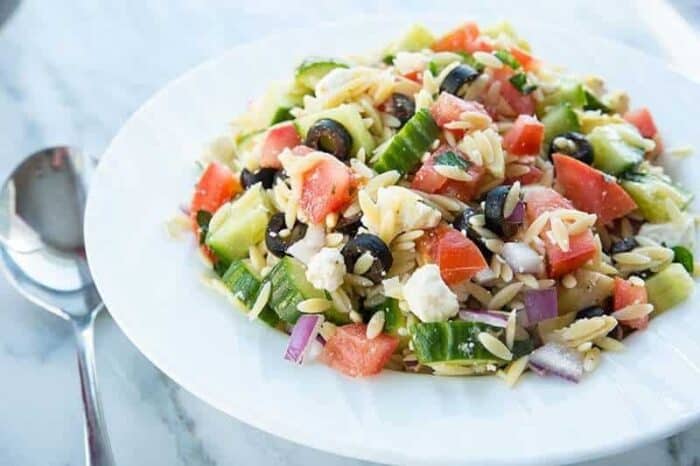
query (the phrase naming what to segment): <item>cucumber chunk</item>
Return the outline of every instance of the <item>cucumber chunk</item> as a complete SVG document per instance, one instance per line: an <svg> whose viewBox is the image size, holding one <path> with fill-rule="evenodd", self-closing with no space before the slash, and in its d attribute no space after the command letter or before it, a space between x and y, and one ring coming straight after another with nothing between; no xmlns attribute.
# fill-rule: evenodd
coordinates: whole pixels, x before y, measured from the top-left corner
<svg viewBox="0 0 700 466"><path fill-rule="evenodd" d="M565 103L552 108L542 117L541 121L544 126L544 141L543 148L548 149L551 142L556 136L569 132L580 132L580 126L578 117L569 104Z"/></svg>
<svg viewBox="0 0 700 466"><path fill-rule="evenodd" d="M244 126L244 133L251 133L263 130L277 123L288 120L293 118L289 111L294 107L302 104L302 95L294 92L288 85L281 83L274 83L269 87L264 95L253 103L251 108L246 116L248 117Z"/></svg>
<svg viewBox="0 0 700 466"><path fill-rule="evenodd" d="M602 113L609 114L614 112L606 105L594 94L587 89L584 89L585 99L585 103L583 107L584 110L600 110Z"/></svg>
<svg viewBox="0 0 700 466"><path fill-rule="evenodd" d="M666 207L666 200L670 199L678 208L682 210L686 208L692 199L692 195L661 177L650 174L645 174L634 173L626 175L621 184L622 186L637 204L640 212L644 218L651 222L660 223L670 220Z"/></svg>
<svg viewBox="0 0 700 466"><path fill-rule="evenodd" d="M570 313L574 313L582 309L601 304L613 293L614 279L600 273L583 269L578 269L574 274L578 284L573 288L567 288L563 286L559 286L557 290L558 296L558 311L559 315L564 315Z"/></svg>
<svg viewBox="0 0 700 466"><path fill-rule="evenodd" d="M479 333L486 331L496 332L500 329L481 323L457 321L447 321L449 322L419 323L411 327L412 339L418 361L423 364L440 363L444 362L460 365L478 365L491 364L502 365L504 361L490 353L478 340Z"/></svg>
<svg viewBox="0 0 700 466"><path fill-rule="evenodd" d="M352 155L356 155L360 148L364 148L367 154L371 153L375 146L374 138L366 127L362 118L358 110L352 106L346 104L338 107L302 117L294 121L296 127L303 140L305 138L310 127L319 120L327 118L342 124L352 137Z"/></svg>
<svg viewBox="0 0 700 466"><path fill-rule="evenodd" d="M421 109L412 116L401 129L388 143L373 165L374 169L380 173L391 170L396 170L403 174L410 172L420 161L424 153L429 149L440 132L428 109Z"/></svg>
<svg viewBox="0 0 700 466"><path fill-rule="evenodd" d="M609 174L617 176L636 167L644 158L644 140L634 128L626 124L615 124L595 127L587 137L594 149L594 159L593 166Z"/></svg>
<svg viewBox="0 0 700 466"><path fill-rule="evenodd" d="M367 309L367 315L370 316L377 312L382 311L385 316L384 333L399 337L401 347L405 347L407 344L409 339L408 335L399 335L399 328L406 328L407 321L406 314L400 309L398 300L391 298L386 298L383 302Z"/></svg>
<svg viewBox="0 0 700 466"><path fill-rule="evenodd" d="M398 52L402 51L411 52L416 52L430 48L435 41L435 38L431 31L424 26L419 24L414 24L407 30L401 38L388 46L384 51L382 56L387 56L394 55Z"/></svg>
<svg viewBox="0 0 700 466"><path fill-rule="evenodd" d="M672 263L664 269L646 280L646 285L649 302L654 305L654 315L657 315L675 306L688 298L694 289L694 282L692 278L683 266L678 263Z"/></svg>
<svg viewBox="0 0 700 466"><path fill-rule="evenodd" d="M219 259L228 263L246 256L250 246L258 243L264 239L265 231L270 214L261 185L257 184L247 190L241 197L220 207L211 219L205 243Z"/></svg>
<svg viewBox="0 0 700 466"><path fill-rule="evenodd" d="M536 114L541 117L549 112L552 107L568 104L571 109L580 109L584 107L586 103L586 97L584 87L580 83L572 81L568 81L561 84L559 88L553 92L545 96L543 100L537 104Z"/></svg>
<svg viewBox="0 0 700 466"><path fill-rule="evenodd" d="M224 274L222 280L227 287L241 304L248 312L252 308L257 298L261 285L261 279L257 273L243 260L237 260L232 263ZM268 306L265 307L258 316L259 319L272 327L277 327L280 320L276 313Z"/></svg>
<svg viewBox="0 0 700 466"><path fill-rule="evenodd" d="M298 260L289 256L284 256L272 269L265 279L271 283L272 289L269 304L281 319L291 324L295 324L301 314L296 307L302 301L313 298L319 298L328 299L325 291L317 290L305 277L305 266ZM350 322L348 314L342 313L332 308L324 312L324 316L330 321L337 324L344 324Z"/></svg>
<svg viewBox="0 0 700 466"><path fill-rule="evenodd" d="M297 68L295 74L295 80L298 85L309 90L314 90L318 82L327 74L332 70L336 68L348 68L348 64L344 62L331 58L311 57L304 60Z"/></svg>

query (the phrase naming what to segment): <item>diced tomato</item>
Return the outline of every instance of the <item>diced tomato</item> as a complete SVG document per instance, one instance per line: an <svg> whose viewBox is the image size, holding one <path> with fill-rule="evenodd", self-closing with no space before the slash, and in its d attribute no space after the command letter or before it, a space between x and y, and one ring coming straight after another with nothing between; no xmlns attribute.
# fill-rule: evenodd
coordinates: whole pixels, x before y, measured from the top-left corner
<svg viewBox="0 0 700 466"><path fill-rule="evenodd" d="M613 298L614 310L618 310L632 304L644 304L648 302L647 290L645 286L639 286L632 283L619 277L615 277L613 293ZM626 326L637 329L645 329L648 325L649 315L640 318L621 322Z"/></svg>
<svg viewBox="0 0 700 466"><path fill-rule="evenodd" d="M457 230L447 225L440 225L419 239L417 247L419 252L427 261L435 263L439 266L442 279L449 285L455 285L468 280L488 266L483 256L476 245Z"/></svg>
<svg viewBox="0 0 700 466"><path fill-rule="evenodd" d="M650 111L646 106L638 109L627 112L624 116L625 120L637 127L642 136L646 138L653 138L657 135L658 131Z"/></svg>
<svg viewBox="0 0 700 466"><path fill-rule="evenodd" d="M410 80L418 83L422 83L422 71L418 70L415 70L410 72L403 75L406 78Z"/></svg>
<svg viewBox="0 0 700 466"><path fill-rule="evenodd" d="M455 197L460 200L466 202L472 200L477 192L479 183L485 172L483 167L469 162L466 157L458 149L444 146L437 149L416 173L410 187L428 193L437 193ZM439 174L434 168L436 158L449 150L463 159L470 165L466 172L471 176L471 181L462 181L449 179Z"/></svg>
<svg viewBox="0 0 700 466"><path fill-rule="evenodd" d="M205 169L196 185L195 190L190 205L190 215L193 221L195 231L198 227L195 220L198 211L206 211L213 214L222 205L232 199L235 194L239 193L242 189L238 179L229 168L218 162L211 162Z"/></svg>
<svg viewBox="0 0 700 466"><path fill-rule="evenodd" d="M615 179L576 159L562 154L553 154L554 165L557 179L564 191L564 195L569 198L577 209L596 214L600 222L606 224L631 212L637 207L636 203L618 183Z"/></svg>
<svg viewBox="0 0 700 466"><path fill-rule="evenodd" d="M530 155L539 154L544 137L544 125L538 121L536 117L528 115L519 115L512 128L508 130L503 140L503 147L510 153L514 155Z"/></svg>
<svg viewBox="0 0 700 466"><path fill-rule="evenodd" d="M517 47L512 47L509 51L517 61L521 64L524 69L528 71L536 69L539 67L539 61L529 53Z"/></svg>
<svg viewBox="0 0 700 466"><path fill-rule="evenodd" d="M594 237L590 230L587 230L582 233L575 235L569 237L569 250L565 252L546 238L545 244L548 266L548 272L550 277L557 278L574 271L579 268L595 256L597 252Z"/></svg>
<svg viewBox="0 0 700 466"><path fill-rule="evenodd" d="M372 339L367 339L367 325L359 323L338 327L336 332L327 341L320 358L325 363L331 367L351 377L367 376L379 373L387 363L398 346L399 338L386 334L382 334Z"/></svg>
<svg viewBox="0 0 700 466"><path fill-rule="evenodd" d="M260 165L263 167L278 168L282 168L278 158L279 154L286 148L292 148L302 143L300 137L293 123L290 122L281 124L273 127L268 130L263 143L261 151Z"/></svg>
<svg viewBox="0 0 700 466"><path fill-rule="evenodd" d="M504 67L498 70L494 74L494 80L500 82L501 86L500 91L501 95L513 110L518 114L522 114L533 115L535 108L535 103L531 94L523 94L515 88L509 80L513 73L509 68Z"/></svg>
<svg viewBox="0 0 700 466"><path fill-rule="evenodd" d="M554 278L562 276L577 269L594 257L597 251L595 241L591 231L587 230L582 233L569 237L569 251L563 251L558 245L551 242L544 231L541 236L544 240L547 258L549 275ZM529 222L533 222L542 213L559 209L569 209L574 208L570 201L552 189L544 187L531 187L524 191L524 200L526 204L526 215Z"/></svg>
<svg viewBox="0 0 700 466"><path fill-rule="evenodd" d="M321 223L329 213L337 212L345 207L351 200L351 191L353 187L352 176L348 167L338 160L329 158L319 162L303 175L301 198L300 204L302 209L314 223Z"/></svg>
<svg viewBox="0 0 700 466"><path fill-rule="evenodd" d="M437 125L441 127L450 122L460 120L460 115L465 112L473 112L482 113L488 115L487 111L480 103L473 101L467 101L447 92L442 92L434 103L430 106L430 112Z"/></svg>
<svg viewBox="0 0 700 466"><path fill-rule="evenodd" d="M526 214L528 222L531 223L543 213L559 209L570 209L574 207L571 202L553 189L542 186L534 186L524 190L523 198L526 204Z"/></svg>
<svg viewBox="0 0 700 466"><path fill-rule="evenodd" d="M458 28L448 33L439 39L433 44L432 49L439 52L441 51L462 52L472 53L476 51L484 51L489 52L494 49L487 40L480 36L480 31L478 25L474 22L467 22Z"/></svg>
<svg viewBox="0 0 700 466"><path fill-rule="evenodd" d="M535 166L528 166L529 171L519 176L506 179L506 184L512 184L518 181L523 185L535 184L540 181L543 175L543 171Z"/></svg>

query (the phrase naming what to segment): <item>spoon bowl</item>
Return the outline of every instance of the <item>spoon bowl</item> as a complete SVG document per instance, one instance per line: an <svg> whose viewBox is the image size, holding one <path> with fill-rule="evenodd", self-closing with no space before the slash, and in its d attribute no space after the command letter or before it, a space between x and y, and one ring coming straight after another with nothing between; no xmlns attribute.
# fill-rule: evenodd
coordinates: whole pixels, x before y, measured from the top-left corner
<svg viewBox="0 0 700 466"><path fill-rule="evenodd" d="M103 306L90 273L84 249L83 220L89 180L94 167L92 161L73 147L53 147L36 152L25 159L12 173L0 189L0 265L9 281L28 300L71 323L76 337L78 360L85 413L86 465L91 466L113 466L113 459L97 393L94 359L93 327L95 318Z"/></svg>

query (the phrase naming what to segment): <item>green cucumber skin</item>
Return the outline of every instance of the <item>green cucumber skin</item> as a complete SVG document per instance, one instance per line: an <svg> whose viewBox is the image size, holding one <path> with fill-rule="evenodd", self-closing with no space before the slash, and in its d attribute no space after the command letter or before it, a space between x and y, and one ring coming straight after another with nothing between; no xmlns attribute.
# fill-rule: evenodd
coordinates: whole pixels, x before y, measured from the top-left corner
<svg viewBox="0 0 700 466"><path fill-rule="evenodd" d="M370 316L377 312L381 311L384 312L385 316L384 332L393 335L397 335L400 328L405 328L407 320L405 314L400 310L398 300L391 298L387 298L382 302L367 309L367 315Z"/></svg>
<svg viewBox="0 0 700 466"><path fill-rule="evenodd" d="M327 74L332 70L338 68L348 68L347 64L331 58L310 58L303 61L297 68L295 75L295 81L305 88L311 90L313 90L318 82Z"/></svg>
<svg viewBox="0 0 700 466"><path fill-rule="evenodd" d="M567 105L573 109L583 109L587 102L584 87L579 83L569 83L563 85L558 89L544 98L537 106L537 115L541 117L545 114L550 112L552 108L556 106Z"/></svg>
<svg viewBox="0 0 700 466"><path fill-rule="evenodd" d="M552 108L545 114L541 121L544 126L544 141L543 148L548 149L551 142L556 136L569 132L580 132L581 128L580 123L576 114L568 104L563 104Z"/></svg>
<svg viewBox="0 0 700 466"><path fill-rule="evenodd" d="M315 289L308 281L305 276L305 266L295 258L286 256L276 264L265 278L266 281L271 283L271 295L269 301L269 305L282 320L291 324L295 324L301 314L296 306L302 301L312 298L323 298L328 299L328 295L323 291ZM349 315L332 308L324 312L324 316L331 322L342 325L350 322Z"/></svg>
<svg viewBox="0 0 700 466"><path fill-rule="evenodd" d="M487 331L495 332L500 329L481 323L457 321L449 321L447 322L425 323L414 324L411 329L413 346L419 362L423 364L430 364L444 362L458 364L496 364L501 366L504 362L489 352L478 340L479 333Z"/></svg>
<svg viewBox="0 0 700 466"><path fill-rule="evenodd" d="M694 280L682 265L678 263L673 263L646 280L646 285L649 301L654 307L654 316L662 313L686 300L692 293L694 289Z"/></svg>
<svg viewBox="0 0 700 466"><path fill-rule="evenodd" d="M429 149L439 133L439 129L428 109L420 109L393 138L373 166L376 171L380 173L392 170L396 170L403 174L408 173L419 164L424 153Z"/></svg>
<svg viewBox="0 0 700 466"><path fill-rule="evenodd" d="M593 93L586 89L584 89L585 95L585 104L583 107L584 110L599 110L603 113L608 114L613 113L612 110L593 94Z"/></svg>
<svg viewBox="0 0 700 466"><path fill-rule="evenodd" d="M245 262L241 260L237 260L232 263L224 274L222 280L227 287L242 304L250 311L257 298L261 285L260 279L255 272L250 269ZM276 313L267 305L257 317L271 327L275 328L279 325L280 320Z"/></svg>

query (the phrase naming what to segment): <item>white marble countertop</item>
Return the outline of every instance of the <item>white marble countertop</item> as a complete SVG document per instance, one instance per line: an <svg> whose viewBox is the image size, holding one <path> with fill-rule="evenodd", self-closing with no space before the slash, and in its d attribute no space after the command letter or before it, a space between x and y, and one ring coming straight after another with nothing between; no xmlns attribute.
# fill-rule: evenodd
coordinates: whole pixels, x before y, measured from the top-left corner
<svg viewBox="0 0 700 466"><path fill-rule="evenodd" d="M4 176L20 157L47 145L72 143L98 155L128 116L154 91L191 66L234 45L289 26L338 19L361 11L388 14L397 11L426 11L437 2L410 0L312 2L241 0L237 2L185 0L126 0L109 2L93 0L22 0L17 11L0 29L0 172ZM119 465L180 466L209 466L229 464L300 465L338 465L367 464L302 447L259 431L225 416L178 387L144 358L106 314L100 318L97 328L98 367L102 397L116 459ZM19 298L4 280L0 284L0 465L83 465L81 406L72 340L67 325ZM659 0L620 2L540 2L537 20L577 24L577 33L592 32L612 37L671 61L675 55L663 46L664 40L650 32ZM700 426L671 438L586 465L678 466L700 464ZM526 1L469 3L462 1L440 2L440 9L466 18L473 11L487 11L499 18L529 6ZM700 21L700 8L695 0L675 3L685 17L697 27ZM15 0L0 0L0 14Z"/></svg>

